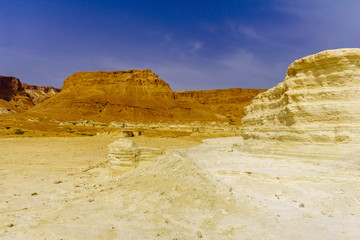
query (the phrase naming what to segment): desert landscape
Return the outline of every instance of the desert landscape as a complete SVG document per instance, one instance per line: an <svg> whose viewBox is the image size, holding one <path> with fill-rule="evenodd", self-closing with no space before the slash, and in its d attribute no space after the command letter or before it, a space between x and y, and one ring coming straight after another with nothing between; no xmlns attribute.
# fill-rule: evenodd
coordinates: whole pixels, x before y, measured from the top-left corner
<svg viewBox="0 0 360 240"><path fill-rule="evenodd" d="M95 0L79 1L57 0L0 0L0 240L294 240L360 240L360 53L359 42L360 2L355 0L299 1L274 0L266 1L193 1Z"/></svg>
<svg viewBox="0 0 360 240"><path fill-rule="evenodd" d="M300 59L290 65L285 80L269 90L239 89L204 91L172 92L168 85L149 70L130 70L114 72L97 72L77 73L66 79L61 91L50 87L28 87L13 77L1 77L2 91L3 112L0 116L1 130L0 168L1 192L0 239L355 239L360 239L360 185L359 110L355 107L358 102L360 78L360 49L339 49L326 51ZM241 125L232 119L242 119Z"/></svg>

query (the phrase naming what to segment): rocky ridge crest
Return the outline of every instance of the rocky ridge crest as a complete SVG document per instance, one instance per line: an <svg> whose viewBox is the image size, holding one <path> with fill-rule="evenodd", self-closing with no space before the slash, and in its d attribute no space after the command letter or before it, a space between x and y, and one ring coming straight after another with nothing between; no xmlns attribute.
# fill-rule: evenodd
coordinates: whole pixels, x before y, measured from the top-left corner
<svg viewBox="0 0 360 240"><path fill-rule="evenodd" d="M212 109L208 107L212 102L210 99L202 102L198 100L201 98L206 98L212 94L213 99L219 91L226 95L227 90L216 90L217 92L209 94L210 93L194 94L202 97L193 97L185 92L176 93L172 91L169 85L150 70L127 70L123 71L106 72L102 71L98 72L79 72L72 75L67 78L64 83L60 93L56 95L47 101L34 107L31 111L41 114L50 115L60 119L74 119L74 115L77 119L86 119L100 121L111 121L122 120L142 122L181 121L214 121L225 122L230 119L226 116L215 107ZM228 92L234 91L237 95L242 90L229 90ZM244 97L249 102L250 97ZM224 105L226 101L220 100Z"/></svg>

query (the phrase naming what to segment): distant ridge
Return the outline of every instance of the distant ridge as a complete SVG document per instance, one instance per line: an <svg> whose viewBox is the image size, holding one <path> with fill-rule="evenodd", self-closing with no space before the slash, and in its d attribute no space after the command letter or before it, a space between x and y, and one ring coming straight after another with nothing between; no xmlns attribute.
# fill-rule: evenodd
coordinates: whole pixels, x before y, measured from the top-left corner
<svg viewBox="0 0 360 240"><path fill-rule="evenodd" d="M264 90L244 89L237 89L202 91L176 92L172 91L169 85L150 70L127 70L108 72L101 71L95 72L79 72L72 75L67 78L64 83L60 93L48 100L34 107L30 112L50 116L63 120L77 120L84 119L106 121L123 120L145 122L172 121L181 121L185 122L192 121L213 121L226 122L234 118L241 118L243 106L250 104L252 98Z"/></svg>

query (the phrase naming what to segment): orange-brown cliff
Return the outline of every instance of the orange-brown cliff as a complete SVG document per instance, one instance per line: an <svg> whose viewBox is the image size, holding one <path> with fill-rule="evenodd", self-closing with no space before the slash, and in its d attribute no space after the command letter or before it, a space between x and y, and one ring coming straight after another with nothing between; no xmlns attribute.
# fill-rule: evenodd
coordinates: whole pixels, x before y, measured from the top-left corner
<svg viewBox="0 0 360 240"><path fill-rule="evenodd" d="M102 71L92 72L79 72L72 75L67 78L64 83L60 93L55 95L48 100L35 106L30 112L48 116L52 116L59 120L80 120L84 119L108 122L110 121L123 120L145 122L172 121L208 121L231 122L240 124L241 119L244 115L243 108L251 103L251 100L259 93L266 90L250 89L242 89L238 88L219 90L173 92L167 83L149 70L128 70L109 72Z"/></svg>
<svg viewBox="0 0 360 240"><path fill-rule="evenodd" d="M72 75L66 79L60 92L48 100L34 107L31 112L55 117L60 120L65 120L86 119L104 121L124 120L144 122L169 121L177 120L182 121L227 121L226 117L216 114L200 104L192 102L184 102L176 101L175 96L169 85L149 70L128 70L124 71L104 72L105 71L94 72L79 72Z"/></svg>
<svg viewBox="0 0 360 240"><path fill-rule="evenodd" d="M254 97L260 93L266 91L265 89L252 89L233 88L229 89L208 90L204 91L187 91L175 92L175 96L177 101L184 102L190 102L199 103L206 107L212 111L225 116L232 122L239 124L241 123L241 120L244 116L244 107L248 106L251 102Z"/></svg>
<svg viewBox="0 0 360 240"><path fill-rule="evenodd" d="M7 113L11 113L22 112L30 108L34 105L29 96L28 96L19 79L14 77L8 76L0 76L0 114Z"/></svg>

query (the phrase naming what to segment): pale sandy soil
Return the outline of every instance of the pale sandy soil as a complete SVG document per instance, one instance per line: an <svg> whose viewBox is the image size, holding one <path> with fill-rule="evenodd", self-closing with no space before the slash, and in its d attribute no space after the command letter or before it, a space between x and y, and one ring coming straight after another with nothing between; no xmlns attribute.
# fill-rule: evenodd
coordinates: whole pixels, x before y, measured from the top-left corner
<svg viewBox="0 0 360 240"><path fill-rule="evenodd" d="M104 136L73 138L30 138L0 139L0 239L174 239L337 239L360 239L360 166L358 162L320 161L289 159L249 155L232 148L234 142L241 142L236 138L210 140L198 146L199 141L185 138L150 138L142 137L132 138L139 146L158 147L165 147L169 149L181 149L171 151L154 162L129 172L121 176L114 175L106 164L107 145L118 137L102 135Z"/></svg>

